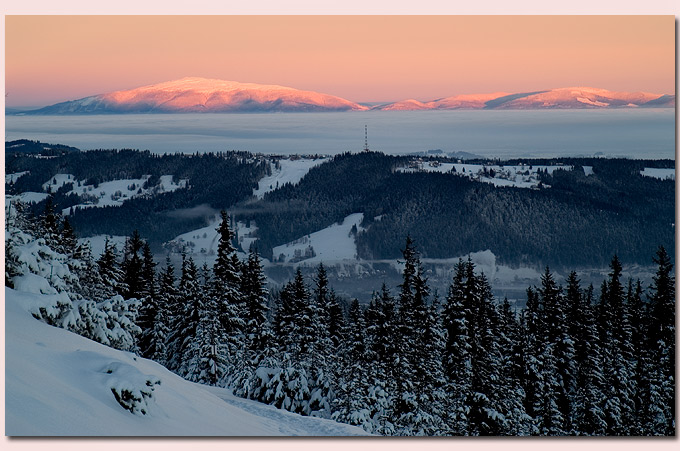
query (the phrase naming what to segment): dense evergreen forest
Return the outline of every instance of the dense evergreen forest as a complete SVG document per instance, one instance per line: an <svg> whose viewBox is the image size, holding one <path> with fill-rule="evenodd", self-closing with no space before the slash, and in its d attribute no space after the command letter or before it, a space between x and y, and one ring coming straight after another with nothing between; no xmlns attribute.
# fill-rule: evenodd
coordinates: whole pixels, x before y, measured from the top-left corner
<svg viewBox="0 0 680 451"><path fill-rule="evenodd" d="M297 185L286 184L256 200L251 195L259 180L272 169L266 157L231 151L223 154L159 155L131 150L69 152L46 159L19 152L6 153L7 173L31 171L5 187L8 193L42 190L42 184L56 173L72 173L79 180L95 183L150 174L153 180L167 173L189 181L189 188L152 196L136 197L121 206L76 210L70 219L74 228L82 237L98 234L130 235L134 229L147 238L154 249L177 235L207 225L205 216L173 215L174 210L206 205L215 210L230 209L237 220L254 220L257 225L258 249L263 257L273 259L273 248L334 224L351 213L364 213L364 229L355 236L359 257L367 260L399 258L404 236L409 234L418 242L421 255L428 258L448 258L487 249L492 250L500 264L540 267L549 264L559 270L572 267L605 266L614 252L624 264L648 264L648 256L660 245L674 250L674 181L640 176L643 167L673 167L674 162L594 158L528 159L503 162L480 159L479 164L563 164L566 168L540 174L544 189L497 187L452 173L400 172L394 170L407 164L408 157L371 152L339 155L312 169ZM77 195L64 195L71 190L66 185L53 195L52 201L59 210L82 202ZM35 214L43 210L43 203L33 206ZM581 167L592 166L592 174L586 175Z"/></svg>
<svg viewBox="0 0 680 451"><path fill-rule="evenodd" d="M64 295L53 305L41 307L35 317L104 343L157 361L190 381L233 388L235 394L304 415L314 415L360 426L373 433L385 435L605 435L614 436L675 435L675 281L671 256L660 246L653 260L658 267L650 287L622 278L622 263L616 254L611 258L609 275L599 288L581 286L577 273L570 273L563 288L546 267L539 286L528 287L526 308L515 312L506 301L494 299L488 282L471 261L459 260L447 294L443 299L430 292L414 241L408 236L402 250L403 278L399 287L378 286L368 307L337 298L321 264L312 280L305 280L300 271L279 292L269 294L258 254L253 249L245 262L237 258L227 215L223 210L215 266L198 268L190 257L184 257L178 274L170 263L158 268L149 246L135 231L128 239L121 255L109 242L99 259L92 256L87 244L79 245L71 225L48 204L36 218L18 202L6 223L6 286L25 283L30 273ZM135 398L126 399L124 407L134 411Z"/></svg>

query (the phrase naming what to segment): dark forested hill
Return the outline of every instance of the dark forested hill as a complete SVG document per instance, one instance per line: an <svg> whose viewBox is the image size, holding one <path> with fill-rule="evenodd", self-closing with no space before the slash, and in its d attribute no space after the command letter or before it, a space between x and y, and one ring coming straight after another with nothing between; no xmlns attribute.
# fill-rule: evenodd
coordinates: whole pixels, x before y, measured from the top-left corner
<svg viewBox="0 0 680 451"><path fill-rule="evenodd" d="M251 195L261 177L271 172L270 162L263 157L240 152L161 156L133 150L66 152L46 159L20 153L6 153L6 173L30 172L6 186L8 194L42 190L42 184L58 173L71 174L89 184L151 175L150 182L165 174L189 181L189 187L152 196L138 196L120 206L76 210L69 220L80 235L109 234L128 235L136 228L155 245L186 232L206 225L205 216L171 214L176 210L204 205L211 209L228 209L238 219L254 220L257 225L257 246L263 257L272 258L272 248L342 221L350 213L364 213L363 229L355 235L359 257L370 260L398 258L407 233L417 242L423 257L450 258L490 248L501 263L512 265L526 264L559 267L582 265L604 266L615 252L624 263L645 263L659 245L674 250L674 181L640 176L643 167L673 167L674 162L615 159L589 159L515 160L504 164L564 164L564 168L540 174L542 189L528 189L495 186L453 173L414 172L408 173L395 170L409 163L409 158L370 152L339 155L311 169L297 185L286 184L257 200ZM67 208L83 201L66 186L52 196L57 208ZM587 176L582 167L592 168Z"/></svg>
<svg viewBox="0 0 680 451"><path fill-rule="evenodd" d="M555 170L552 175L542 174L543 182L552 188L536 190L496 186L471 180L456 174L394 172L393 168L404 164L404 158L374 153L337 156L331 163L314 168L297 186L287 186L265 196L266 209L248 214L258 223L261 249L266 256L271 247L327 226L351 213L363 212L365 232L360 232L356 238L360 257L368 259L398 258L404 235L409 234L418 242L423 256L433 258L447 258L490 248L504 264L528 263L556 265L605 265L613 252L626 262L640 262L660 244L674 248L674 182L640 176L639 172L645 165L668 166L668 162L592 159L569 163L589 163L594 173L587 177L579 165L573 170ZM545 163L534 159L533 164Z"/></svg>

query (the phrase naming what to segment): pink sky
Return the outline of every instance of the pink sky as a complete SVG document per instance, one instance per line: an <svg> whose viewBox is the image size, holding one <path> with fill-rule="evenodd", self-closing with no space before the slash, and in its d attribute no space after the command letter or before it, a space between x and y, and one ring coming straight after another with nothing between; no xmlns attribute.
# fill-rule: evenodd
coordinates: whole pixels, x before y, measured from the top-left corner
<svg viewBox="0 0 680 451"><path fill-rule="evenodd" d="M675 80L675 17L670 16L6 16L6 106L38 106L190 76L289 86L336 95L356 102L385 102L411 98L427 100L459 94L505 91L516 92L572 86L591 86L617 91L643 91L673 95Z"/></svg>

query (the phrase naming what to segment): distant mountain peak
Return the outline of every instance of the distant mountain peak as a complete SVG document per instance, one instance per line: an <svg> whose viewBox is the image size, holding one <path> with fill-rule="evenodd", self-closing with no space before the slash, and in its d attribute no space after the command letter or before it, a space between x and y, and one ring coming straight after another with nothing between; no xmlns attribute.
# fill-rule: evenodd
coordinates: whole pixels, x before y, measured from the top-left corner
<svg viewBox="0 0 680 451"><path fill-rule="evenodd" d="M425 109L440 110L467 109L592 109L615 108L648 107L675 107L675 96L650 93L646 92L615 92L600 88L587 87L581 86L519 93L466 94L452 96L427 102L412 100L403 101L382 105L375 108L386 110L421 110Z"/></svg>
<svg viewBox="0 0 680 451"><path fill-rule="evenodd" d="M217 113L226 112L308 112L364 110L369 108L339 97L312 91L306 91L278 85L266 85L196 77L186 77L179 79L140 87L133 89L116 91L49 106L26 114L90 114L113 113L186 113L209 112Z"/></svg>
<svg viewBox="0 0 680 451"><path fill-rule="evenodd" d="M389 110L413 111L418 110L491 109L588 109L650 107L675 107L675 95L666 95L643 92L613 92L605 89L581 86L517 93L498 92L485 94L461 94L429 101L411 99L369 107L332 95L277 85L248 83L191 76L174 80L148 85L133 89L121 90L56 104L35 111L25 111L20 114L92 114L121 113L189 113L304 112Z"/></svg>

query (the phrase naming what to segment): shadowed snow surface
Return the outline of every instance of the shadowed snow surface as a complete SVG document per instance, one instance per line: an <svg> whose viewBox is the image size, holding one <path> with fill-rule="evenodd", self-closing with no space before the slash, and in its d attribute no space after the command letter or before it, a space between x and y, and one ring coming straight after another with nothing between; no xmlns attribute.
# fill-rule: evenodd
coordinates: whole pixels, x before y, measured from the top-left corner
<svg viewBox="0 0 680 451"><path fill-rule="evenodd" d="M34 302L40 294L21 292L6 288L5 293L6 354L5 359L5 399L6 435L13 436L265 436L280 435L313 436L334 435L367 435L360 428L325 420L300 416L251 401L235 398L227 389L211 388L188 382L173 374L157 363L107 347L64 330L52 327L36 320L23 307ZM154 399L148 403L147 415L134 414L122 408L115 399L110 388L143 385L146 380L160 380L154 391Z"/></svg>

